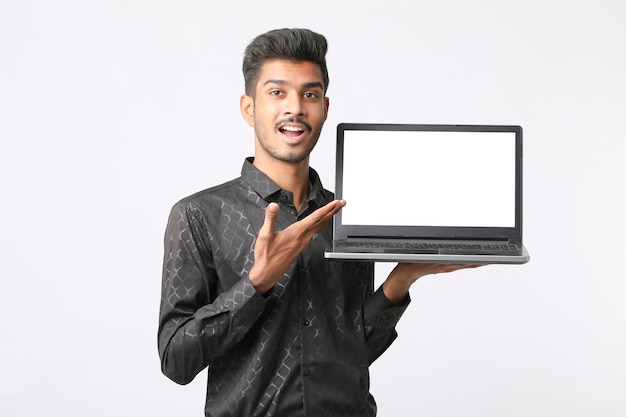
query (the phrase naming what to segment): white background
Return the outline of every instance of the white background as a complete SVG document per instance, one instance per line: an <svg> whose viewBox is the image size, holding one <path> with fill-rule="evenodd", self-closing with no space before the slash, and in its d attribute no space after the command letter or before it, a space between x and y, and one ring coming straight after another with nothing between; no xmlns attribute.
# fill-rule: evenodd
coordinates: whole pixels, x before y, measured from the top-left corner
<svg viewBox="0 0 626 417"><path fill-rule="evenodd" d="M330 116L312 160L328 188L333 188L334 130L338 122L501 124L522 124L525 135L525 241L533 259L525 266L497 266L421 279L412 289L413 302L399 325L399 339L372 367L372 391L379 404L379 416L626 416L626 284L622 264L624 257L624 169L626 97L625 8L622 1L399 1L235 2L127 0L87 1L2 0L0 7L0 179L1 183L0 416L201 416L204 400L205 372L188 386L177 386L160 373L156 344L163 233L170 207L183 196L237 176L244 157L253 153L252 130L242 121L237 104L244 85L240 71L243 49L256 34L278 27L308 27L325 34L330 42ZM390 265L379 265L380 280ZM586 246L590 239L605 246Z"/></svg>

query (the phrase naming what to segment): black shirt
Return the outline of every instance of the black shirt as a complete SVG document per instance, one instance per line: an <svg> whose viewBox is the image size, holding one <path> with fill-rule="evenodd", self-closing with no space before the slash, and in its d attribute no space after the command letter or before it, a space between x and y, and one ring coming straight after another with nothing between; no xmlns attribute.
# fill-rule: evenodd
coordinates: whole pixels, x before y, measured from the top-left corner
<svg viewBox="0 0 626 417"><path fill-rule="evenodd" d="M163 373L177 383L186 384L208 365L208 385L205 412L207 416L375 416L377 407L369 391L369 366L396 338L395 326L410 300L400 307L392 307L380 289L373 293L374 264L370 262L344 262L324 259L323 253L330 243L332 231L330 223L313 238L280 281L266 294L258 294L247 277L254 261L253 249L268 204L273 201L280 205L280 213L276 221L276 230L281 230L332 200L334 195L323 188L316 171L310 170L310 194L300 213L296 213L291 193L281 189L268 177L253 166L251 157L244 162L241 177L183 199L172 208L166 231L158 342Z"/></svg>

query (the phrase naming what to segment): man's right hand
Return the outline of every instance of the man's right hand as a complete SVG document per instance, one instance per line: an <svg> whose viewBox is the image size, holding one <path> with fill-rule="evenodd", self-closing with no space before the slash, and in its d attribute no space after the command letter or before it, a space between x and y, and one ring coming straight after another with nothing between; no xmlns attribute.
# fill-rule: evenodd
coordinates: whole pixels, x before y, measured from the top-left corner
<svg viewBox="0 0 626 417"><path fill-rule="evenodd" d="M303 219L293 224L281 231L274 231L276 218L279 214L280 209L277 203L270 203L266 209L265 219L256 241L254 251L254 258L255 262L249 274L250 281L259 293L264 293L273 287L287 271L294 260L310 241L315 234L319 232L346 203L344 200L335 200L318 209Z"/></svg>

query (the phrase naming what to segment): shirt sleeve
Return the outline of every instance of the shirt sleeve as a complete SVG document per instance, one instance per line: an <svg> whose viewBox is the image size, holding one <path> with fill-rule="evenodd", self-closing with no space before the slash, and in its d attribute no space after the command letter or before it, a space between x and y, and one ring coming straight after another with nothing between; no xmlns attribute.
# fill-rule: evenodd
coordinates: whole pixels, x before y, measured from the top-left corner
<svg viewBox="0 0 626 417"><path fill-rule="evenodd" d="M171 211L166 228L158 335L158 348L163 373L178 384L188 384L195 376L243 338L262 313L265 306L265 298L257 292L247 276L242 277L229 288L217 294L218 283L211 253L209 249L205 222L201 212L189 204L178 203Z"/></svg>
<svg viewBox="0 0 626 417"><path fill-rule="evenodd" d="M395 327L410 302L410 297L408 294L403 303L394 307L384 294L381 286L365 301L364 314L366 338L366 347L370 364L374 362L380 355L386 351L398 335Z"/></svg>

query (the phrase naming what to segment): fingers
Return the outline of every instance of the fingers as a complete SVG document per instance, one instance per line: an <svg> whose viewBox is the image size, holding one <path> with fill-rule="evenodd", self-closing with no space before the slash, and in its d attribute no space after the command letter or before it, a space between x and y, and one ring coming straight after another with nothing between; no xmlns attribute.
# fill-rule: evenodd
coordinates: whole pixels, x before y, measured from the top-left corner
<svg viewBox="0 0 626 417"><path fill-rule="evenodd" d="M318 232L339 210L345 206L346 202L343 200L335 200L316 210L308 216L292 225L288 228L294 231L299 230L299 234L311 235ZM268 205L266 209L264 222L258 235L269 236L274 233L275 223L280 211L279 205L273 202Z"/></svg>
<svg viewBox="0 0 626 417"><path fill-rule="evenodd" d="M339 210L345 206L345 201L341 200L335 200L318 209L306 218L301 220L302 226L312 233L317 233L328 223Z"/></svg>
<svg viewBox="0 0 626 417"><path fill-rule="evenodd" d="M484 264L449 264L448 267L450 271L450 272L462 269L471 269L475 268L486 265Z"/></svg>
<svg viewBox="0 0 626 417"><path fill-rule="evenodd" d="M320 228L325 224L340 210L345 206L346 202L345 200L335 200L318 209L301 221L311 226L316 226Z"/></svg>
<svg viewBox="0 0 626 417"><path fill-rule="evenodd" d="M265 213L265 219L260 231L260 232L269 234L273 233L274 229L274 225L277 217L280 210L277 203L271 202L267 207Z"/></svg>
<svg viewBox="0 0 626 417"><path fill-rule="evenodd" d="M434 264L436 269L437 269L437 272L451 272L464 269L469 269L478 267L484 265L478 264Z"/></svg>
<svg viewBox="0 0 626 417"><path fill-rule="evenodd" d="M458 270L476 268L485 265L481 264L450 264L428 263L398 263L397 270L408 276L419 277L421 276L453 272Z"/></svg>

